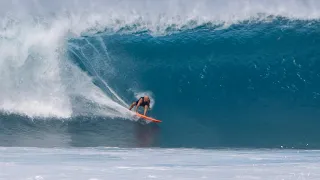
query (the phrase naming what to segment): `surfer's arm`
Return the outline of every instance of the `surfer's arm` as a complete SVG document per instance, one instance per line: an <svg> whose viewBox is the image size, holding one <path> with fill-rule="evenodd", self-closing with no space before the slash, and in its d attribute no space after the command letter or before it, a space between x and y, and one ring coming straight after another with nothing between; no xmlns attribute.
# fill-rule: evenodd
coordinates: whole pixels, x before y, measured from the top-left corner
<svg viewBox="0 0 320 180"><path fill-rule="evenodd" d="M144 110L144 114L146 117L146 113L147 111L149 106L147 105L145 105Z"/></svg>
<svg viewBox="0 0 320 180"><path fill-rule="evenodd" d="M142 101L142 99L140 99L137 104L136 106L136 110L135 110L137 113L138 108L140 105Z"/></svg>

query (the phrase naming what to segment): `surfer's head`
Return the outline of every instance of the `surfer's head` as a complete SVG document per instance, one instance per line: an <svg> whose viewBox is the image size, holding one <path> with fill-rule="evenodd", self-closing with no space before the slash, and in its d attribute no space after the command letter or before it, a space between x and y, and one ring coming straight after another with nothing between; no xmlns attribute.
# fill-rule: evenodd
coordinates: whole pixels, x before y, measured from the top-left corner
<svg viewBox="0 0 320 180"><path fill-rule="evenodd" d="M150 103L150 99L149 96L145 96L144 99L146 101Z"/></svg>

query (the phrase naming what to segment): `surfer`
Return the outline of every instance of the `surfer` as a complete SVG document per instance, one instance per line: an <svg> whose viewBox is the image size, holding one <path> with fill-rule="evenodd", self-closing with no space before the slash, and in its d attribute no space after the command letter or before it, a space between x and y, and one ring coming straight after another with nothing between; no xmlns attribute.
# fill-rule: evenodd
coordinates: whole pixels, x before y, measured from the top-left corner
<svg viewBox="0 0 320 180"><path fill-rule="evenodd" d="M130 110L135 106L136 106L136 110L135 111L137 112L139 106L145 107L144 108L144 114L146 117L147 110L150 109L150 98L147 96L143 96L145 97L141 97L136 101L132 103L129 109Z"/></svg>

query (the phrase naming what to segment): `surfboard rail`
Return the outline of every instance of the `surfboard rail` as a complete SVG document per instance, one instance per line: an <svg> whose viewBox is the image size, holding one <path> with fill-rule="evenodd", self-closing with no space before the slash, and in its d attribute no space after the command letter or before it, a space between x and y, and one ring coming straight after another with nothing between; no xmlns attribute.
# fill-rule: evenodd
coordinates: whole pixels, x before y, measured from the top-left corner
<svg viewBox="0 0 320 180"><path fill-rule="evenodd" d="M162 121L156 119L146 116L143 115L139 113L136 113L136 115L146 120L147 120L157 123L161 123Z"/></svg>

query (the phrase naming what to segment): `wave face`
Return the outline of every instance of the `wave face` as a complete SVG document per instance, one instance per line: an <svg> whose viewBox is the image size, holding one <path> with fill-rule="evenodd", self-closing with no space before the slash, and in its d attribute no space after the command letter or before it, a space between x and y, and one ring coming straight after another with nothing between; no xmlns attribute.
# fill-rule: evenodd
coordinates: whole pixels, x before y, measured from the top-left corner
<svg viewBox="0 0 320 180"><path fill-rule="evenodd" d="M320 148L319 133L317 129L320 103L320 70L319 51L320 39L319 2L294 0L288 1L167 1L158 2L141 0L133 2L129 1L93 1L88 4L58 1L29 2L25 1L14 4L4 1L1 11L3 16L0 34L0 79L0 107L3 113L0 122L1 137L0 145L5 146L122 146L126 147L147 146L172 147L245 147L276 148L280 147L293 148ZM153 109L150 115L164 121L159 125L142 125L134 121L127 108L130 103L143 94L151 95Z"/></svg>

